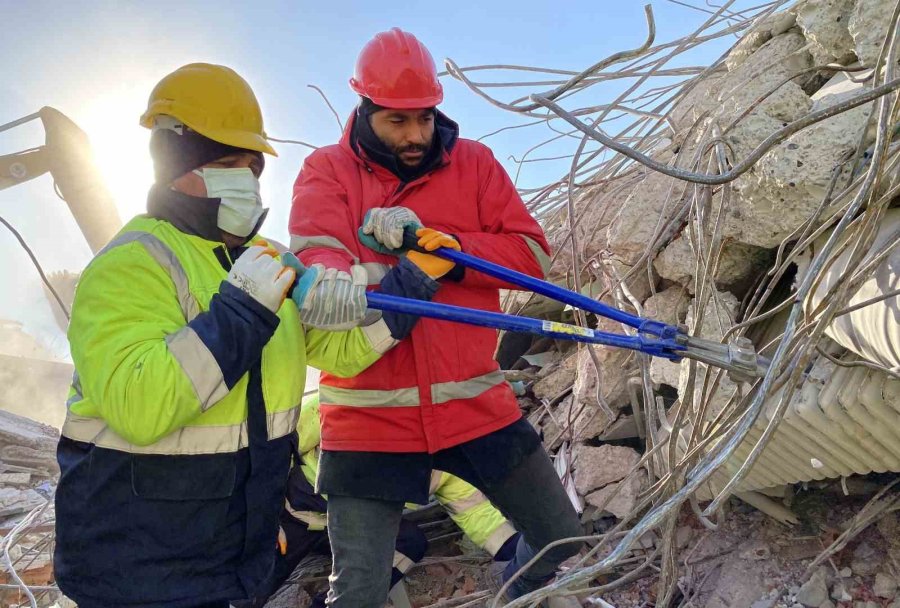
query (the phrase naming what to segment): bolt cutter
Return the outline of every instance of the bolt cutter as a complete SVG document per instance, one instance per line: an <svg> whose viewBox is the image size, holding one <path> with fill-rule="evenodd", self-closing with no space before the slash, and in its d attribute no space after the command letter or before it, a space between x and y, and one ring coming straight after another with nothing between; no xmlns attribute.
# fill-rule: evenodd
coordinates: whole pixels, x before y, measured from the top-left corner
<svg viewBox="0 0 900 608"><path fill-rule="evenodd" d="M696 360L726 370L731 378L738 381L751 381L765 375L770 361L756 353L753 343L745 337L732 338L727 344L688 335L684 326L677 326L631 314L572 291L469 254L442 247L430 252L418 246L414 229L408 228L404 234L404 248L436 255L472 270L480 272L549 298L624 324L637 330L635 336L602 331L570 324L399 297L376 292L367 292L368 308L390 311L517 332L521 332L561 339L628 349L675 361L685 358Z"/></svg>

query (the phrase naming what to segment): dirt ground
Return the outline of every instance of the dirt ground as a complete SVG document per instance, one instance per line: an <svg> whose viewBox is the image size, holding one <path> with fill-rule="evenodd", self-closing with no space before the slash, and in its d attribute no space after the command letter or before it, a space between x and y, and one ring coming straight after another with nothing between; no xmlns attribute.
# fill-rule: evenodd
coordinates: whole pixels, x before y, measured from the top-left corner
<svg viewBox="0 0 900 608"><path fill-rule="evenodd" d="M688 512L683 515L678 529L683 548L679 551L680 578L674 606L701 608L801 608L797 596L803 584L807 565L843 532L844 526L889 478L884 475L852 480L846 496L839 480L814 486L799 485L786 501L801 522L791 527L783 525L736 499L732 499L724 520L715 531L706 529ZM891 597L878 597L875 593L875 577L897 580L900 572L900 525L895 512L876 524L871 525L822 567L830 597L823 605L839 608L898 608L900 601ZM478 561L476 553L465 554L456 542L444 542L432 547L426 561L445 560L416 568L408 578L409 596L414 607L421 608L452 598L462 598L485 588L483 581L488 562L485 555ZM648 608L656 605L658 576L650 569L645 578L598 597L615 608ZM584 606L604 605L585 596L582 600ZM637 555L652 551L653 546L649 540ZM596 584L610 583L615 578L605 578Z"/></svg>

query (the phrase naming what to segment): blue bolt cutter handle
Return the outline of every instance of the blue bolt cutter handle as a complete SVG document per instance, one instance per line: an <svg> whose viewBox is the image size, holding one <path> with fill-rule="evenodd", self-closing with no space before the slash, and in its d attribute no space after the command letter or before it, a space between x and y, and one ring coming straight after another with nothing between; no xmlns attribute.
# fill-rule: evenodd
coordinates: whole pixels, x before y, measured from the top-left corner
<svg viewBox="0 0 900 608"><path fill-rule="evenodd" d="M480 272L572 306L622 323L636 329L641 333L653 335L665 339L674 339L679 333L678 327L658 321L644 318L623 311L554 284L465 253L442 247L430 253L418 246L418 240L413 229L408 228L404 233L404 248L435 255Z"/></svg>
<svg viewBox="0 0 900 608"><path fill-rule="evenodd" d="M366 297L369 308L396 312L511 331L529 333L563 339L604 345L635 350L655 356L676 360L681 356L678 352L685 348L673 340L666 340L655 338L646 338L640 335L632 336L601 331L568 324L444 304L404 298L377 292L367 292Z"/></svg>

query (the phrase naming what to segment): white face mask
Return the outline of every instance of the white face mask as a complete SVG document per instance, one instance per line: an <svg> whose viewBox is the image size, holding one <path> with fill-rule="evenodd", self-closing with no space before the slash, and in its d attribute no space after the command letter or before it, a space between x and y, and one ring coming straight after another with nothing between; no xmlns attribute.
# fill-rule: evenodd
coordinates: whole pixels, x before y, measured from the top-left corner
<svg viewBox="0 0 900 608"><path fill-rule="evenodd" d="M204 179L208 198L221 198L221 203L219 207L217 224L220 229L240 237L249 236L264 212L261 201L258 179L249 168L202 168L193 172Z"/></svg>

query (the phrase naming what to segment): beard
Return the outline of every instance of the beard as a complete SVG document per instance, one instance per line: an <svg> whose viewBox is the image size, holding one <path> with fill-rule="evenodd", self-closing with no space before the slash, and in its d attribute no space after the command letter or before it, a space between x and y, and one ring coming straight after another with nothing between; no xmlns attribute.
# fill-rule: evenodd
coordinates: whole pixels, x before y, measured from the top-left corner
<svg viewBox="0 0 900 608"><path fill-rule="evenodd" d="M401 164L410 167L415 167L420 165L425 159L430 146L418 144L408 144L410 145L401 146L393 148L392 152ZM405 160L403 154L417 153L421 154L417 159L411 162Z"/></svg>

